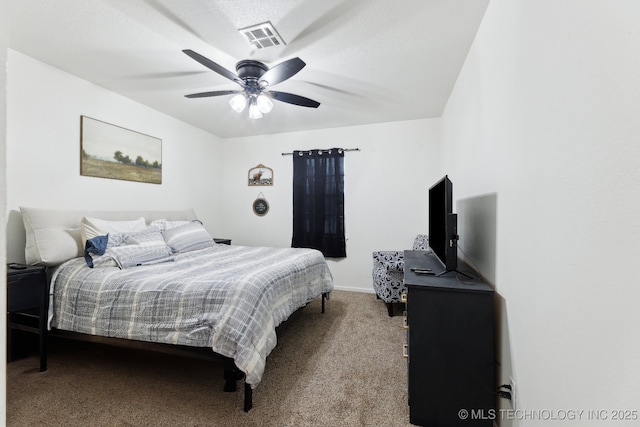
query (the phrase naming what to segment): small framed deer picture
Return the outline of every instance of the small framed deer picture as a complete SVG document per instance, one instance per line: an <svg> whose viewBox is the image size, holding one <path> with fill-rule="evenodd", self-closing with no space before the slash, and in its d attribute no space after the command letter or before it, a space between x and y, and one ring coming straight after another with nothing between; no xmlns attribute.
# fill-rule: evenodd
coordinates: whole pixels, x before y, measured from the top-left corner
<svg viewBox="0 0 640 427"><path fill-rule="evenodd" d="M260 164L255 167L249 169L248 176L248 186L273 186L273 170L270 168L261 164Z"/></svg>

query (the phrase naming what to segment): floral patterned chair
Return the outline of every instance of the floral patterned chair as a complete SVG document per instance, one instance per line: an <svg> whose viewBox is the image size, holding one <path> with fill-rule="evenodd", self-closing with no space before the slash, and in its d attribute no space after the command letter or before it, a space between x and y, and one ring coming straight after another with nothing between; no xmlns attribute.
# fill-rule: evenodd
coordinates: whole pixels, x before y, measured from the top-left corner
<svg viewBox="0 0 640 427"><path fill-rule="evenodd" d="M393 309L394 303L401 303L401 296L405 289L404 282L404 251L375 251L373 254L373 267L372 276L374 289L378 298L383 300L387 306L389 316L393 317ZM414 239L413 250L430 251L428 244L428 236L420 234Z"/></svg>

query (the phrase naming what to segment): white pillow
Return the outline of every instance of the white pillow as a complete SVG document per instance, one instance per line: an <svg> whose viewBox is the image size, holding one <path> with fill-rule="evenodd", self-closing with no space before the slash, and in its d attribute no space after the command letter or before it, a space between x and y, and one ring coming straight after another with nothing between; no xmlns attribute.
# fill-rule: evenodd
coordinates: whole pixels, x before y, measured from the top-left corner
<svg viewBox="0 0 640 427"><path fill-rule="evenodd" d="M83 217L81 223L81 239L83 247L89 239L99 236L105 235L109 233L127 233L143 231L147 228L144 217L129 221L112 221L95 218Z"/></svg>

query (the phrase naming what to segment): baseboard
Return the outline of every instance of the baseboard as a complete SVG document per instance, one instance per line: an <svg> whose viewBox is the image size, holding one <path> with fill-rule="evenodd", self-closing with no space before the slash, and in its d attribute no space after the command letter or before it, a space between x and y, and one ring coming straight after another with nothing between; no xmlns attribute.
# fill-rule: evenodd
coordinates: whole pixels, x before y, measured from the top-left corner
<svg viewBox="0 0 640 427"><path fill-rule="evenodd" d="M374 288L368 289L356 287L335 286L334 286L334 290L345 291L355 292L368 293L375 294Z"/></svg>

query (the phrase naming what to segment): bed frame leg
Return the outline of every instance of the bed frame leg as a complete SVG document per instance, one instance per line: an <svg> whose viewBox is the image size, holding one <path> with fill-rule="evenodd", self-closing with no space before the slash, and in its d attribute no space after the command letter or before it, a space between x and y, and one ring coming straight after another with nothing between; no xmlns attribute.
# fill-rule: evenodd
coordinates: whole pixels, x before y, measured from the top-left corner
<svg viewBox="0 0 640 427"><path fill-rule="evenodd" d="M237 392L237 381L244 378L245 374L241 370L237 368L232 358L226 357L222 357L225 383L223 390L226 392ZM252 409L252 388L245 380L244 385L244 411L247 412Z"/></svg>
<svg viewBox="0 0 640 427"><path fill-rule="evenodd" d="M252 389L250 385L245 382L244 385L244 411L247 412L252 409Z"/></svg>
<svg viewBox="0 0 640 427"><path fill-rule="evenodd" d="M321 311L321 313L325 313L325 302L327 295L327 293L322 293Z"/></svg>
<svg viewBox="0 0 640 427"><path fill-rule="evenodd" d="M237 368L232 358L223 357L223 369L224 373L223 376L225 383L223 390L226 392L237 392L237 381L243 378L244 374L241 370Z"/></svg>

